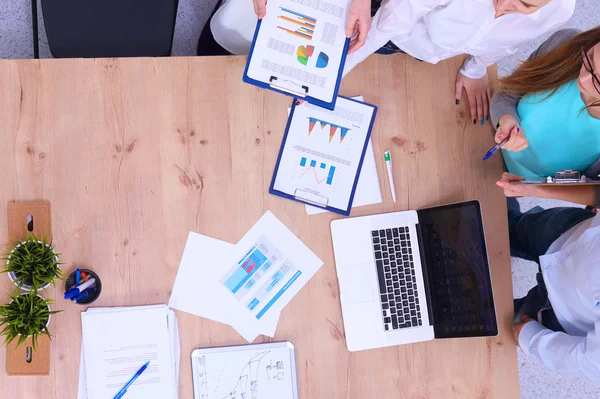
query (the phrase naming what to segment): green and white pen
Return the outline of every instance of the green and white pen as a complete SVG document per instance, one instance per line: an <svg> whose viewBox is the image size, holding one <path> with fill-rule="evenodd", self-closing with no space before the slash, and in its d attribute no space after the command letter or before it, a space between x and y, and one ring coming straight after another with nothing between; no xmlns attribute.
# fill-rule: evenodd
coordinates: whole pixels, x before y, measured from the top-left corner
<svg viewBox="0 0 600 399"><path fill-rule="evenodd" d="M396 196L394 183L392 171L392 167L391 154L389 150L384 151L384 157L387 169L390 188L392 196L393 202L396 203Z"/></svg>

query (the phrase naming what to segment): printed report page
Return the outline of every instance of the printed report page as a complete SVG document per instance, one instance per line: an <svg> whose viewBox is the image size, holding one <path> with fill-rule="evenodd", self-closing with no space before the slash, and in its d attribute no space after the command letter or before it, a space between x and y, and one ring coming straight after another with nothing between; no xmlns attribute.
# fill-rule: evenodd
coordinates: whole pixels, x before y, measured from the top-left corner
<svg viewBox="0 0 600 399"><path fill-rule="evenodd" d="M248 76L253 79L274 85L296 93L300 93L330 103L333 99L346 39L345 29L347 10L351 0L268 0L266 15L262 21L248 68Z"/></svg>

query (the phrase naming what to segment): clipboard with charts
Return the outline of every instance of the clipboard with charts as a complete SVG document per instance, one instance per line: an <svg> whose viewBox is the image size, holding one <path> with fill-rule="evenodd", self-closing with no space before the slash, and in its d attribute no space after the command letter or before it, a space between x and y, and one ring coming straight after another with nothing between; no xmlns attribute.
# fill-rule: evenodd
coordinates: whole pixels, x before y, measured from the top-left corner
<svg viewBox="0 0 600 399"><path fill-rule="evenodd" d="M350 214L358 181L377 111L376 106L343 97L338 97L335 109L330 110L305 102L300 105L293 105L289 116L269 192L275 195L315 206L347 216Z"/></svg>
<svg viewBox="0 0 600 399"><path fill-rule="evenodd" d="M273 343L198 349L193 351L191 357L194 392L194 399L252 398L269 399L298 399L295 353L294 345L289 342L277 342Z"/></svg>
<svg viewBox="0 0 600 399"><path fill-rule="evenodd" d="M341 80L350 39L346 37L345 28L347 13L351 0L329 0L325 1L303 0L268 0L266 7L266 16L258 21L242 81L250 84L302 99L313 104L330 109L334 109Z"/></svg>

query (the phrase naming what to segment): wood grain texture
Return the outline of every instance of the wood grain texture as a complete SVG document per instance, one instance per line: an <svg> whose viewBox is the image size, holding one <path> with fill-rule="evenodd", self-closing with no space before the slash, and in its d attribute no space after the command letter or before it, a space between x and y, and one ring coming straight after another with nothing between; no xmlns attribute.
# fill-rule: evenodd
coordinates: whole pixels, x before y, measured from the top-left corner
<svg viewBox="0 0 600 399"><path fill-rule="evenodd" d="M322 268L283 311L274 340L289 340L296 345L300 398L515 398L519 396L515 345L511 333L512 292L505 198L494 183L502 172L499 158L482 163L481 156L493 145L492 128L472 125L465 105L454 105L454 81L461 59L449 60L434 66L400 56L372 56L343 81L341 95L364 95L365 100L380 107L372 136L384 203L353 210L353 216L417 208L475 198L482 203L501 333L498 338L445 340L353 353L346 350L329 227L333 214L306 216L303 205L267 194L291 99L241 83L244 57L204 58L0 61L0 171L0 209L12 201L49 200L52 204L54 239L68 273L79 266L95 270L103 280L103 293L94 306L118 306L167 303L189 230L236 243L266 210L270 210L325 262ZM65 311L52 318L51 377L10 377L0 371L1 396L25 398L76 398L81 336L80 308L61 299L62 286L47 291ZM190 356L193 348L245 343L231 327L179 312L181 347L180 398L192 398ZM392 149L398 204L392 204L382 154L387 149ZM11 289L8 277L0 276L1 292ZM0 243L8 242L6 228L0 228ZM0 212L0 226L6 226L6 212ZM4 364L5 349L0 351L0 364Z"/></svg>

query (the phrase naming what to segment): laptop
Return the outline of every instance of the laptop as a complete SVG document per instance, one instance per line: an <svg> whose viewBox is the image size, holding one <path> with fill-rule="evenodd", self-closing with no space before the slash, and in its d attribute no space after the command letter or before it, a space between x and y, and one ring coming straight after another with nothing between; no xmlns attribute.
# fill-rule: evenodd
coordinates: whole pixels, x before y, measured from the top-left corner
<svg viewBox="0 0 600 399"><path fill-rule="evenodd" d="M347 347L349 352L444 338L485 337L499 335L480 204L477 200L419 210L335 220L331 224L331 228Z"/></svg>

